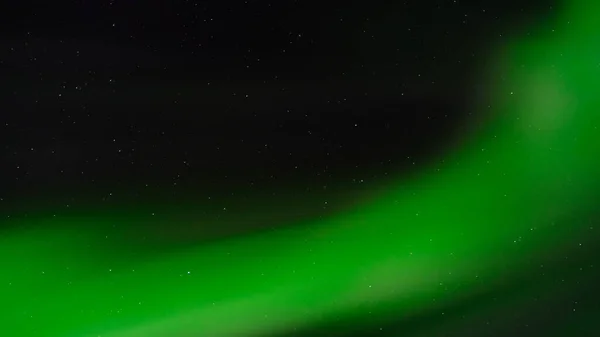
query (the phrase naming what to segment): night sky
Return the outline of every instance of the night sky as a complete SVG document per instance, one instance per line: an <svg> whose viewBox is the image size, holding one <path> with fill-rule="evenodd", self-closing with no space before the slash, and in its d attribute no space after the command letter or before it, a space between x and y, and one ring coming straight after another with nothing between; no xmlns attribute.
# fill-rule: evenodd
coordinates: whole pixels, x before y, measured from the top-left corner
<svg viewBox="0 0 600 337"><path fill-rule="evenodd" d="M351 205L390 173L411 172L467 133L471 121L479 119L468 111L469 69L476 65L477 47L484 43L472 33L499 34L510 21L510 11L497 4L471 5L450 2L431 5L345 2L317 5L300 1L274 3L263 1L229 4L217 2L118 2L87 2L30 7L27 3L3 23L9 33L2 41L3 86L11 101L3 114L3 206L10 216L25 216L33 199L52 213L62 214L90 204L103 210L121 206L124 202L163 205L198 199L215 211L226 209L235 213L238 198L265 198L265 206L273 202L282 203L276 212L268 205L264 211L282 213L281 217L316 217ZM285 207L300 196L308 201L306 207ZM251 221L236 229L243 230L265 225L265 221Z"/></svg>
<svg viewBox="0 0 600 337"><path fill-rule="evenodd" d="M42 228L55 233L82 233L108 240L90 239L86 253L108 263L115 255L122 265L177 255L182 251L259 237L287 230L302 231L307 225L355 212L389 191L392 181L396 189L433 176L445 166L450 155L481 134L494 115L481 107L504 73L488 70L496 46L533 36L560 14L557 1L444 0L418 1L194 1L74 0L53 2L13 1L0 7L0 140L0 236L9 241L16 232ZM366 336L518 336L590 336L589 317L600 318L597 295L579 284L593 284L591 274L569 277L570 289L542 299L542 295L523 295L538 282L555 285L581 266L593 266L594 255L581 253L571 264L561 261L553 272L538 268L504 283L490 280L485 292L395 317L358 327L324 317L301 330L282 332L281 336ZM528 312L516 313L508 303L503 309L471 312L514 292L528 304L544 302ZM9 329L13 336L50 336L42 323L33 323L21 334L17 323ZM194 332L166 332L155 336L206 336L201 329ZM130 325L152 322L154 316L141 314ZM0 271L0 295L12 276ZM165 302L160 310L180 312L179 304ZM18 263L26 267L34 253L21 253ZM593 229L596 217L590 215L582 228ZM81 271L90 279L103 280L99 273ZM510 268L507 256L494 270ZM359 322L370 313L365 310L352 319ZM400 223L408 231L416 231L416 224ZM22 246L35 252L35 241ZM223 324L236 325L236 315ZM113 322L107 330L123 326ZM151 281L160 287L160 277Z"/></svg>
<svg viewBox="0 0 600 337"><path fill-rule="evenodd" d="M428 4L411 3L345 2L316 5L300 1L280 2L252 1L236 4L185 1L171 4L155 2L111 1L105 2L73 2L33 6L25 1L4 20L1 57L3 91L9 102L3 113L2 134L6 136L2 159L6 169L3 181L13 191L26 191L21 197L32 198L49 185L71 197L64 187L115 190L113 201L125 192L142 197L149 191L130 185L171 190L169 198L214 187L226 193L227 187L245 185L257 191L270 184L279 186L302 180L300 189L312 187L362 179L372 183L375 176L399 170L411 171L469 131L471 123L481 118L468 109L468 101L481 83L470 83L473 70L483 58L486 41L511 31L512 23L534 9L506 6L506 2L468 3L445 1ZM106 195L90 195L94 202L106 199ZM4 199L17 200L7 193Z"/></svg>

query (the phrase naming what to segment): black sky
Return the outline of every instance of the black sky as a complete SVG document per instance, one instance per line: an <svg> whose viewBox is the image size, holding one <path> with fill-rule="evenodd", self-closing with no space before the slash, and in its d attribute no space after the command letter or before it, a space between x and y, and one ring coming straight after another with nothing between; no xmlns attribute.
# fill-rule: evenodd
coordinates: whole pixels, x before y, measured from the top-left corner
<svg viewBox="0 0 600 337"><path fill-rule="evenodd" d="M489 56L486 48L500 40L520 22L534 22L552 13L552 4L514 4L503 1L335 1L324 3L300 1L252 1L235 2L183 1L107 1L15 2L3 5L0 40L0 84L3 100L0 129L3 138L0 207L11 218L31 215L33 206L55 213L91 208L110 209L129 206L171 208L173 204L210 199L216 210L239 204L240 193L257 202L270 198L289 205L299 197L315 202L301 211L309 218L340 210L363 199L364 193L379 189L392 176L409 180L411 174L426 166L434 165L479 127L484 114L471 108L474 94L482 89L476 70Z"/></svg>
<svg viewBox="0 0 600 337"><path fill-rule="evenodd" d="M283 204L302 196L329 207L306 207L307 218L342 208L351 200L362 200L363 192L376 190L393 175L408 180L413 172L438 162L478 128L485 114L470 107L474 96L482 88L477 70L490 55L487 49L524 22L530 25L552 14L552 4L545 2L514 3L503 1L334 1L323 3L300 1L253 1L234 2L198 1L68 1L50 2L22 1L3 4L0 40L0 85L3 101L0 129L2 138L0 208L12 218L31 214L32 205L58 213L74 209L122 207L126 204L163 205L212 197L216 210L233 206L230 196L244 189L249 199L278 198Z"/></svg>

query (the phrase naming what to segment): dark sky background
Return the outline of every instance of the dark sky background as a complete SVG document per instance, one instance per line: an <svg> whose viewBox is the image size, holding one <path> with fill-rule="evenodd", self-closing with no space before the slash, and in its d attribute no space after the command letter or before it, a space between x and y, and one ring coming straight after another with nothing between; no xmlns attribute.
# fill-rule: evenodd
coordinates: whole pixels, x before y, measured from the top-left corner
<svg viewBox="0 0 600 337"><path fill-rule="evenodd" d="M486 87L479 69L490 56L488 49L512 34L528 34L519 27L532 27L555 12L550 2L520 4L503 1L334 1L323 3L300 1L251 1L234 2L208 1L103 1L15 2L2 5L0 42L1 100L0 210L5 228L13 228L17 220L34 216L84 214L152 214L152 220L131 221L134 237L154 237L160 247L175 247L308 221L351 209L385 187L391 178L409 181L413 173L426 166L434 166L482 126L487 114L471 104ZM198 229L198 216L208 223L217 218L222 225Z"/></svg>
<svg viewBox="0 0 600 337"><path fill-rule="evenodd" d="M381 188L391 176L407 180L424 165L435 163L481 125L485 115L469 105L484 84L476 81L478 67L490 56L485 49L512 34L527 34L519 30L554 14L552 1L450 0L350 1L209 1L72 0L66 1L7 1L0 6L0 202L1 225L10 230L14 220L41 214L64 215L96 211L110 214L146 210L159 220L142 227L134 220L136 236L155 237L153 250L201 243L189 221L170 221L167 230L161 214L187 213L186 218L194 218L194 204L203 201L196 212L206 218L222 216L224 210L235 213L238 224L230 228L213 228L214 237L239 235L303 219L312 219L347 209ZM511 326L492 331L482 319L477 331L488 331L487 336L514 336ZM426 316L402 324L404 331L417 331L432 321ZM527 322L540 325L557 314L553 310ZM458 316L466 303L448 310Z"/></svg>
<svg viewBox="0 0 600 337"><path fill-rule="evenodd" d="M1 87L3 98L1 134L3 138L0 207L13 216L22 216L33 203L50 209L79 204L102 206L109 199L115 203L185 199L217 194L228 195L244 186L252 194L272 194L274 189L284 189L291 195L329 185L328 193L348 194L351 189L370 189L359 185L393 173L413 171L468 133L480 118L467 108L478 83L470 83L474 67L483 61L487 44L510 31L514 22L533 20L552 10L549 5L512 5L505 1L334 1L323 3L300 1L252 1L234 2L200 1L73 1L43 2L21 1L2 5L0 48Z"/></svg>

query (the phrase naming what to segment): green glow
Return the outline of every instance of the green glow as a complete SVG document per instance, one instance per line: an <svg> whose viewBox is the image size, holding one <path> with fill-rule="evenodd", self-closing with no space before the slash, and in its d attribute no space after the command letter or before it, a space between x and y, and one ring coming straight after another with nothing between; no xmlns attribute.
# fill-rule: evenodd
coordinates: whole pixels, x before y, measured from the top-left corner
<svg viewBox="0 0 600 337"><path fill-rule="evenodd" d="M149 257L123 256L103 250L99 232L90 229L120 219L83 217L69 220L87 229L65 226L64 232L43 230L44 225L15 231L0 239L0 283L1 312L4 336L103 337L230 336L251 336L269 332L282 332L348 318L348 324L366 324L393 315L406 317L485 291L499 277L517 280L527 274L528 265L556 255L558 243L562 249L582 240L584 226L572 221L573 214L588 214L600 180L596 173L600 158L600 97L597 92L600 87L600 3L582 0L569 3L556 21L540 28L540 35L514 39L488 52L494 56L488 73L494 82L490 102L477 102L494 117L488 126L471 143L444 159L445 165L422 171L420 176L409 182L394 182L377 200L356 210L300 227L224 241L166 255ZM43 223L58 220L38 219Z"/></svg>

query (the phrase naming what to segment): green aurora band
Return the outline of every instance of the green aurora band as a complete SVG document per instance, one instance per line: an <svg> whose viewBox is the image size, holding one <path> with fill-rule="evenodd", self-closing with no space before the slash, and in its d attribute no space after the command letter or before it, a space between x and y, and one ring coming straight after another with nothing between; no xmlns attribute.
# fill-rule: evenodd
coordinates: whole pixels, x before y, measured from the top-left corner
<svg viewBox="0 0 600 337"><path fill-rule="evenodd" d="M481 294L503 284L519 284L543 297L555 291L531 269L563 263L556 256L564 256L586 244L588 226L583 219L592 212L599 185L600 112L600 2L580 0L568 2L553 21L534 27L535 34L503 41L488 52L493 56L479 82L493 81L486 89L489 97L474 103L490 112L490 122L466 144L444 158L444 165L423 170L409 181L392 181L376 200L351 211L300 226L249 236L243 236L154 257L121 258L108 253L99 261L90 262L102 253L90 251L94 224L112 219L75 219L67 221L88 221L89 229L45 229L44 225L12 230L0 239L0 290L3 336L70 337L262 336L336 323L346 326L371 326L375 329L388 319L412 317ZM478 311L501 309L505 312L516 311L524 294L517 292Z"/></svg>

